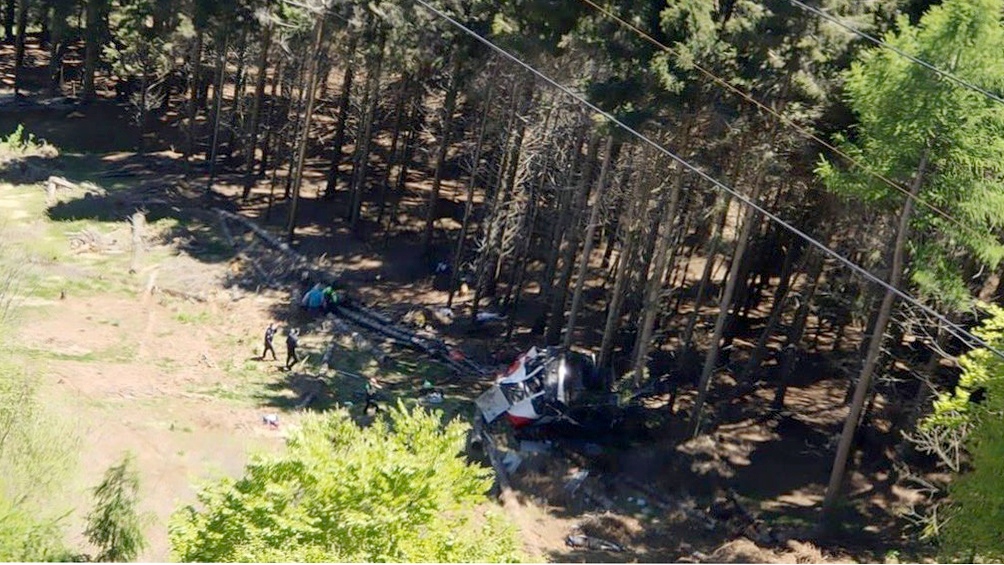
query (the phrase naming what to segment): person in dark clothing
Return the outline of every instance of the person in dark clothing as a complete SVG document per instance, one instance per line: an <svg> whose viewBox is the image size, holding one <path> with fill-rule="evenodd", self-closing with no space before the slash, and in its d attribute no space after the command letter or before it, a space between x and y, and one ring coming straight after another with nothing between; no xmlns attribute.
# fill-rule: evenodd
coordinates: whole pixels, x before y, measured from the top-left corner
<svg viewBox="0 0 1004 565"><path fill-rule="evenodd" d="M287 355L286 368L291 369L300 360L296 353L296 349L298 342L299 332L295 329L290 329L287 334L286 342L287 350Z"/></svg>
<svg viewBox="0 0 1004 565"><path fill-rule="evenodd" d="M270 352L274 360L278 360L273 345L273 340L276 330L273 323L270 323L265 331L264 338L264 349L262 355L262 360L265 360L266 354Z"/></svg>
<svg viewBox="0 0 1004 565"><path fill-rule="evenodd" d="M366 401L363 410L363 414L367 414L370 406L373 406L375 412L379 412L380 408L377 402L377 390L382 388L375 378L369 378L366 384L365 397Z"/></svg>

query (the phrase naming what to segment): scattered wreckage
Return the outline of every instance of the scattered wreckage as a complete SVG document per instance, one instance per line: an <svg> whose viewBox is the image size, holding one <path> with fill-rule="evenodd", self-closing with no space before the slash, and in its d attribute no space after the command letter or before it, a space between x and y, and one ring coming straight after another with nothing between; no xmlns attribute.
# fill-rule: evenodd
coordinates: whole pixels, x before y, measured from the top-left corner
<svg viewBox="0 0 1004 565"><path fill-rule="evenodd" d="M615 393L611 392L609 373L597 367L591 355L552 347L540 349L533 347L514 361L497 380L495 384L474 401L487 425L503 416L515 432L525 434L528 430L545 427L551 432L572 431L579 435L583 430L597 434L612 431L617 427L625 413Z"/></svg>

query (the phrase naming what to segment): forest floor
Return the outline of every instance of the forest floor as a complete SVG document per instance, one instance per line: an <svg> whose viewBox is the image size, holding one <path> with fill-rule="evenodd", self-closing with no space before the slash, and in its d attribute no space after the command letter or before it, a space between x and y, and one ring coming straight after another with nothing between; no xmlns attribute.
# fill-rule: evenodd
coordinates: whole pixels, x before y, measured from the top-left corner
<svg viewBox="0 0 1004 565"><path fill-rule="evenodd" d="M283 438L302 415L295 406L312 393L316 396L308 408L349 406L358 414L359 383L350 378L320 382L305 364L290 372L279 370L280 363L258 360L261 333L270 320L304 328L303 350L316 359L332 337L330 324L304 318L291 305L289 289L265 290L239 281L248 267L235 259L206 208L216 206L241 212L279 234L286 216L287 201L278 198L267 217L268 182L261 182L242 211L229 204L238 190L236 175L220 174L213 188L220 195L206 197L204 172L186 168L168 140L134 154L135 128L127 127L125 107L103 102L69 115L0 115L0 135L12 130L17 120L61 149L59 159L32 159L28 174L0 167L0 219L6 240L22 255L27 282L14 352L37 377L46 401L71 418L80 437L80 469L68 505L84 508L101 473L127 450L136 454L142 481L142 509L151 516L145 560L168 560L167 517L180 505L194 502L195 484L212 476L237 475L252 453L281 449ZM768 394L713 398L715 434L680 443L689 396L678 398L677 417L653 398L651 407L660 415L639 440L603 450L593 459L554 455L528 463L513 476L516 494L505 507L522 531L529 554L548 561L820 562L926 560L926 551L911 544L898 513L919 500L917 493L894 481L887 461L896 438L880 437L864 445L851 475L838 535L818 539L812 534L832 458L831 440L845 418L846 379L824 353L808 357L788 393L785 414L772 413ZM421 215L427 179L415 177L402 197L392 236L359 237L336 219L340 212L338 197L329 203L319 201L320 173L307 175L296 247L321 265L341 271L342 280L364 301L400 313L446 303L429 270L430 259L419 252L415 227L406 222ZM413 400L424 379L446 389L448 414L470 414L470 401L488 384L450 375L445 368L406 352L394 352L390 367L379 370L391 396ZM437 328L483 362L506 362L535 338L520 330L511 341L491 332L470 332L463 324ZM76 183L90 181L106 190L103 194L61 193L57 202L48 202L31 170L61 175ZM726 486L756 519L754 530L735 529L727 515L709 523L694 516L714 516ZM124 221L139 206L148 212L147 248L130 274L129 225ZM617 553L567 547L564 540L575 528L625 546ZM375 374L378 369L348 341L342 340L339 364L353 372ZM71 242L83 230L97 230L104 244L100 249L71 249ZM444 215L455 216L459 208L448 185L443 195ZM569 489L570 477L583 468L591 471L580 489ZM595 328L602 313L586 312L582 326ZM72 514L70 531L82 532L83 512ZM279 413L277 430L262 424L261 416ZM882 429L882 399L876 401L875 429ZM531 302L520 315L521 324L534 314ZM363 226L362 236L377 234L376 226ZM726 376L715 390L732 390Z"/></svg>

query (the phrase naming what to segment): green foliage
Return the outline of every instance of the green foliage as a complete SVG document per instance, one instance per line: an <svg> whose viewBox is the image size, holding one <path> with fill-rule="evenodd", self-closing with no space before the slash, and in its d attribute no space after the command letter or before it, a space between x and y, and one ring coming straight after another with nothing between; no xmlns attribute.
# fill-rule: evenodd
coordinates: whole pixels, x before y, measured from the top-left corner
<svg viewBox="0 0 1004 565"><path fill-rule="evenodd" d="M100 550L95 560L105 562L124 562L134 560L146 545L142 530L143 520L137 512L139 480L132 455L127 453L120 463L109 468L102 481L94 490L95 506L87 517L87 527L84 533L90 542Z"/></svg>
<svg viewBox="0 0 1004 565"><path fill-rule="evenodd" d="M20 367L11 362L3 338L8 334L6 325L9 321L13 297L22 273L17 266L8 266L6 261L12 259L10 249L0 244L0 561L40 561L69 559L70 555L62 543L61 521L67 511L56 502L74 463L75 437L55 415L45 410L38 400L36 382Z"/></svg>
<svg viewBox="0 0 1004 565"><path fill-rule="evenodd" d="M198 495L201 510L188 505L173 516L169 529L173 552L180 561L434 561L438 562L513 561L521 558L514 530L494 511L486 508L484 495L491 483L489 470L467 464L461 454L467 427L456 420L443 427L437 414L418 409L409 411L400 404L367 428L359 428L344 411L309 416L289 439L285 455L259 457L246 467L244 476L237 480L224 479L204 487Z"/></svg>
<svg viewBox="0 0 1004 565"><path fill-rule="evenodd" d="M37 140L33 134L25 132L23 124L19 124L13 132L4 138L0 138L0 152L15 155L23 155L46 146L44 142Z"/></svg>
<svg viewBox="0 0 1004 565"><path fill-rule="evenodd" d="M939 540L945 559L960 559L972 562L978 558L983 562L998 562L1004 559L1004 501L1000 494L1004 491L1004 361L986 349L977 349L960 358L963 374L956 391L950 395L942 395L935 403L935 412L923 425L961 426L970 423L972 427L965 443L971 457L969 470L954 480L949 488L950 508L948 516L941 529ZM1004 308L987 305L986 309L990 315L975 333L997 349L1004 348ZM970 395L977 387L986 387L986 401L975 407L969 403Z"/></svg>
<svg viewBox="0 0 1004 565"><path fill-rule="evenodd" d="M927 202L936 206L953 220L918 204L911 220L911 245L915 251L911 279L927 297L934 297L947 307L960 309L971 305L961 266L976 262L994 269L1004 258L1004 246L989 234L1000 227L1004 213L1004 142L999 132L1004 131L1004 105L916 64L887 49L875 48L864 51L845 74L847 99L859 122L853 143L838 139L843 150L864 165L843 170L823 159L816 172L831 191L896 210L905 196L875 176L876 172L904 187L915 181L923 155L928 157L919 195ZM1004 4L1001 0L949 0L930 9L915 27L904 17L898 21L899 32L887 34L885 41L896 48L990 91L1000 91L1004 83L1004 52L997 48L1004 40L1000 17Z"/></svg>
<svg viewBox="0 0 1004 565"><path fill-rule="evenodd" d="M73 435L51 414L43 410L38 401L35 385L23 371L5 361L0 361L0 561L40 561L65 559L68 553L63 546L60 522L68 510L55 503L74 462L73 452L74 444Z"/></svg>
<svg viewBox="0 0 1004 565"><path fill-rule="evenodd" d="M970 401L971 395L977 389L987 387L994 383L1000 376L1004 376L1004 361L988 350L979 347L957 358L962 371L958 384L952 392L939 394L933 405L933 413L920 422L921 427L939 427L958 428L969 424L973 418ZM980 327L974 329L973 333L995 347L1004 346L1004 308L991 304L980 304L988 315Z"/></svg>

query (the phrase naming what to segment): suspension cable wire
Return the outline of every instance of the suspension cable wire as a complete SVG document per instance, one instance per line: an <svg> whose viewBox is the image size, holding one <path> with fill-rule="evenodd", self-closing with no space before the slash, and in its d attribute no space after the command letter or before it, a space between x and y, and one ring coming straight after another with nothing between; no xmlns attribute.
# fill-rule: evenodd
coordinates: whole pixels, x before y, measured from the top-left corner
<svg viewBox="0 0 1004 565"><path fill-rule="evenodd" d="M798 0L785 0L791 4L803 10L815 14L828 21L852 33L870 41L876 45L885 48L914 63L922 66L941 76L975 92L979 93L999 103L1004 104L1004 98L966 80L956 76L908 53L848 24L820 9L812 7Z"/></svg>
<svg viewBox="0 0 1004 565"><path fill-rule="evenodd" d="M976 237L986 237L988 234L981 233L971 226L962 222L947 212L917 195L913 195L906 187L872 168L783 114L766 104L758 100L748 93L717 75L696 61L690 63L703 75L796 130L806 137L818 143L868 174L882 181L900 193L965 231ZM633 31L648 42L670 54L679 54L679 52L659 41L646 32L591 0L579 0Z"/></svg>
<svg viewBox="0 0 1004 565"><path fill-rule="evenodd" d="M883 280L772 212L742 193L709 175L695 165L641 133L614 116L505 49L497 45L425 0L412 0L471 37L559 90L630 134L638 140L669 157L681 166L720 189L728 193L741 202L810 244L848 268L944 323L946 331L970 348L982 347L1004 360L1004 353L981 338L951 321L943 315L905 292Z"/></svg>

